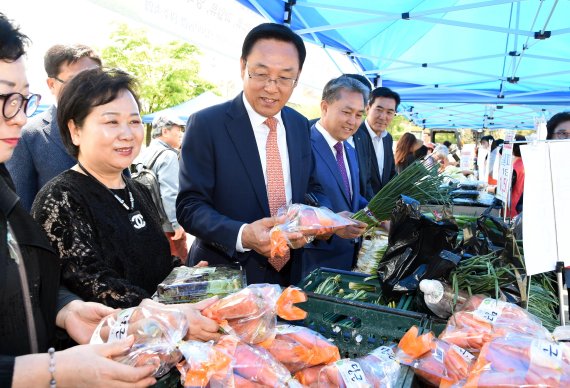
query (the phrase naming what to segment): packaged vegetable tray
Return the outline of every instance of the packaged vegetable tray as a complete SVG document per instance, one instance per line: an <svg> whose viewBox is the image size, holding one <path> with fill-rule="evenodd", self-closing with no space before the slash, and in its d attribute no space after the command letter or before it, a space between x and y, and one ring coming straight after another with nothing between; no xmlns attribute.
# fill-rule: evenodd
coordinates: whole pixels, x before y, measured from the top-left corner
<svg viewBox="0 0 570 388"><path fill-rule="evenodd" d="M190 267L182 266L174 268L170 274L158 285L156 295L154 299L159 302L168 304L177 303L190 303L197 302L212 296L222 296L241 290L246 284L244 274L241 266L226 266Z"/></svg>

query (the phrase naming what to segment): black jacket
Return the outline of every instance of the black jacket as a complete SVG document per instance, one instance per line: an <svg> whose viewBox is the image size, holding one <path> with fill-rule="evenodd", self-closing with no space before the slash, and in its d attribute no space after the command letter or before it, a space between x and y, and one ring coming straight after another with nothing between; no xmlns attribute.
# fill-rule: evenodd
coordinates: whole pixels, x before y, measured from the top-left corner
<svg viewBox="0 0 570 388"><path fill-rule="evenodd" d="M2 269L0 273L0 279L8 274L7 269L12 259L9 254L7 240L7 221L9 221L19 246L25 265L28 282L38 341L38 348L40 352L44 352L52 345L55 335L56 306L58 297L60 270L59 259L46 238L44 232L23 207L14 191L14 185L4 165L0 163L0 265ZM6 287L9 281L14 285L13 279L1 279L0 284L0 304L2 311L0 319L0 380L0 386L10 386L12 377L14 357L30 353L30 345L28 335L27 326L21 327L20 336L14 336L8 328L15 322L25 322L25 316L21 316L23 301L17 301L6 297L8 293ZM20 285L19 278L15 282Z"/></svg>
<svg viewBox="0 0 570 388"><path fill-rule="evenodd" d="M380 176L377 159L371 139L364 120L359 128L353 136L354 143L358 158L360 178L360 189L363 196L369 200L396 175L393 148L393 138L389 133L383 138L384 152L384 165L382 177Z"/></svg>

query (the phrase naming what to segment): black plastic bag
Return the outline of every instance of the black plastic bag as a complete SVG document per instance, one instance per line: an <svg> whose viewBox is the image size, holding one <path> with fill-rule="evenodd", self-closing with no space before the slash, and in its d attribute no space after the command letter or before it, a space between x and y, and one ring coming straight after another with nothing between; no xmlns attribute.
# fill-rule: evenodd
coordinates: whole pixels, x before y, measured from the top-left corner
<svg viewBox="0 0 570 388"><path fill-rule="evenodd" d="M440 263L443 259L438 256L444 250L451 251L455 249L458 231L457 225L449 221L435 221L422 215L419 202L411 198L401 195L392 214L389 238L389 244L383 259L378 268L378 273L384 295L391 296L398 294L414 292L418 287L419 282L428 273L438 278L447 276L453 267L448 269L447 263Z"/></svg>

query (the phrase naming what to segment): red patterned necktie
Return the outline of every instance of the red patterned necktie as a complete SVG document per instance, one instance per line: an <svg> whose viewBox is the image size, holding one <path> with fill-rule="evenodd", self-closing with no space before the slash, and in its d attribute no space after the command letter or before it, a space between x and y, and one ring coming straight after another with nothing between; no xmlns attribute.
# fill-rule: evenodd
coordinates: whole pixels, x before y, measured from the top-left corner
<svg viewBox="0 0 570 388"><path fill-rule="evenodd" d="M284 183L283 170L277 139L277 119L273 117L269 117L264 122L270 129L266 145L266 163L267 185L267 192L270 212L271 216L276 216L279 208L286 205L285 187ZM269 258L269 263L279 272L290 258L289 252L283 257Z"/></svg>

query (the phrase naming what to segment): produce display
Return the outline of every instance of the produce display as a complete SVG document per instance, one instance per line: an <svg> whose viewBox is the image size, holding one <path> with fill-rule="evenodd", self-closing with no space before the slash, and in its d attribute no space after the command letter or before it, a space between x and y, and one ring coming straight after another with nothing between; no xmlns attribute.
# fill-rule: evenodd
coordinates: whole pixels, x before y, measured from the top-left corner
<svg viewBox="0 0 570 388"><path fill-rule="evenodd" d="M155 300L162 303L190 303L199 301L214 296L223 296L241 289L245 286L244 274L241 268L237 268L225 266L205 267L191 267L181 266L173 269L171 273L158 285Z"/></svg>

